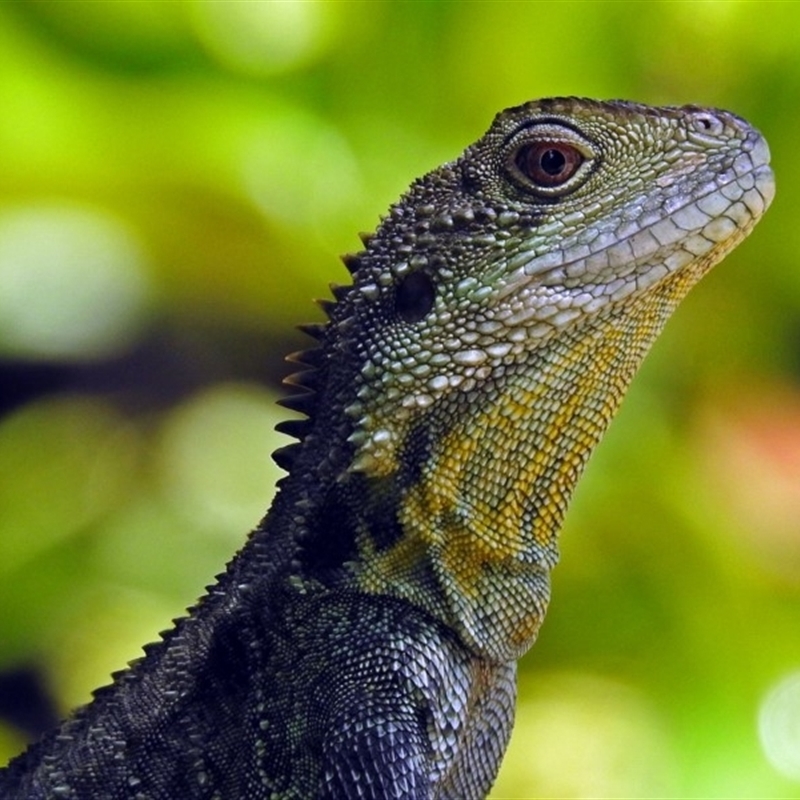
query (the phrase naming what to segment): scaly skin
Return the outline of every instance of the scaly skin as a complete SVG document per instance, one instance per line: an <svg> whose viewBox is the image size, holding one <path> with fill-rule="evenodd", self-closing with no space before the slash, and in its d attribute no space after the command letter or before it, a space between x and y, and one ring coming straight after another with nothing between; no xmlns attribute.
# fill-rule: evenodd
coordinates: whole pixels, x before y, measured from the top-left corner
<svg viewBox="0 0 800 800"><path fill-rule="evenodd" d="M557 535L574 485L653 339L690 287L746 236L772 200L774 186L766 143L747 123L725 112L691 107L655 109L628 103L555 98L526 104L500 113L487 134L456 159L415 182L356 256L346 258L354 285L336 290L327 325L308 327L321 346L294 357L308 369L290 379L302 392L284 402L309 418L282 426L300 440L275 455L288 470L272 509L207 595L155 646L60 728L0 773L0 796L7 798L482 798L490 789L512 729L516 659L532 646L549 602L549 573L557 560Z"/></svg>

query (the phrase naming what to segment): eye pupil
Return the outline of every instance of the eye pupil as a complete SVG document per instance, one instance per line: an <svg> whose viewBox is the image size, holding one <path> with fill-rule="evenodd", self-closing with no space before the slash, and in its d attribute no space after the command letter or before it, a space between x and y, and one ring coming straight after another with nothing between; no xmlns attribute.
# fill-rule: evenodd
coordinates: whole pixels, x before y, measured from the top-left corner
<svg viewBox="0 0 800 800"><path fill-rule="evenodd" d="M566 165L566 159L563 153L555 149L548 149L540 156L540 166L549 176L556 176L563 171Z"/></svg>
<svg viewBox="0 0 800 800"><path fill-rule="evenodd" d="M395 301L396 312L406 323L420 322L432 309L435 301L435 287L429 276L423 272L414 272L403 278L396 288Z"/></svg>
<svg viewBox="0 0 800 800"><path fill-rule="evenodd" d="M521 176L538 188L556 188L568 182L576 173L585 159L582 153L574 146L566 143L547 141L527 144L520 148L514 159L514 163Z"/></svg>

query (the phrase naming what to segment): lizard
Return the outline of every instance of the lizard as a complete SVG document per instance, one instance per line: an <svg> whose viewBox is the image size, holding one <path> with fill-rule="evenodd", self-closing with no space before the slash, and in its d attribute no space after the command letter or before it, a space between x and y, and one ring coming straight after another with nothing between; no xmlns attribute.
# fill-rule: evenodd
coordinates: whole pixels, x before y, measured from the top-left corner
<svg viewBox="0 0 800 800"><path fill-rule="evenodd" d="M625 102L551 97L499 112L486 134L456 158L413 182L355 254L343 258L353 280L322 303L326 322L304 326L317 345L288 358L299 365L283 405L302 414L277 426L296 440L273 455L286 471L270 510L207 593L157 642L56 730L12 761L0 775L2 800L388 798L483 798L489 792L511 734L516 697L515 662L533 645L550 601L550 573L558 559L558 534L574 486L652 342L688 290L751 231L774 197L768 145L758 131L730 112L693 106L659 108Z"/></svg>

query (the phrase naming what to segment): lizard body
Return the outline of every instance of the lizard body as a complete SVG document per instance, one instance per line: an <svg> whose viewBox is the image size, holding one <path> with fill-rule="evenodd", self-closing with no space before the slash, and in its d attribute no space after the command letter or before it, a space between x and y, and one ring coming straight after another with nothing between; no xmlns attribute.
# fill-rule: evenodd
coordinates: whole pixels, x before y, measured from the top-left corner
<svg viewBox="0 0 800 800"><path fill-rule="evenodd" d="M288 380L299 392L283 402L308 418L280 426L299 440L274 455L288 471L271 509L238 555L188 615L58 729L0 771L0 798L126 799L481 798L489 792L511 732L515 698L515 662L534 642L549 601L549 573L557 560L556 537L574 485L652 341L690 287L746 235L771 203L774 187L766 142L748 123L726 112L689 107L656 109L636 104L566 98L532 102L500 113L486 135L453 161L416 180L357 255L345 258L353 285L335 289L325 325L307 327L320 346L294 357L305 369Z"/></svg>

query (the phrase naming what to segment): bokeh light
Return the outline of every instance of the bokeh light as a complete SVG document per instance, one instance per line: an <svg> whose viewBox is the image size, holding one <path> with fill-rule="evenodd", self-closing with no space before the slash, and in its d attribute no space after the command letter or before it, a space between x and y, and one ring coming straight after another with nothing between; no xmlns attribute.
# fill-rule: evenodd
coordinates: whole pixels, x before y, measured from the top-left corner
<svg viewBox="0 0 800 800"><path fill-rule="evenodd" d="M133 481L139 449L138 434L113 407L96 399L74 395L52 397L30 404L0 420L0 473L5 479L0 482L0 574L10 575L43 552L95 523L124 499Z"/></svg>
<svg viewBox="0 0 800 800"><path fill-rule="evenodd" d="M278 478L284 474L270 458L270 453L275 447L288 442L274 431L275 424L285 416L276 405L274 396L255 386L220 384L193 397L173 411L165 423L158 457L161 484L177 514L185 516L195 529L215 531L230 536L232 548L241 541L244 533L254 528L266 511Z"/></svg>
<svg viewBox="0 0 800 800"><path fill-rule="evenodd" d="M761 702L758 717L758 728L761 744L766 756L775 769L790 779L800 782L800 669L783 677L770 688Z"/></svg>
<svg viewBox="0 0 800 800"><path fill-rule="evenodd" d="M296 110L275 106L271 118L253 133L249 147L244 148L241 171L244 186L256 204L270 218L297 229L309 230L324 235L350 216L350 209L361 203L363 189L356 161L346 140L324 120Z"/></svg>
<svg viewBox="0 0 800 800"><path fill-rule="evenodd" d="M131 342L143 326L151 299L142 248L130 230L104 210L79 207L67 203L0 209L0 351L17 358L46 359L93 359L117 353Z"/></svg>
<svg viewBox="0 0 800 800"><path fill-rule="evenodd" d="M539 675L536 681L523 681L517 715L516 730L508 753L515 766L504 774L492 794L492 798L524 797L514 792L514 786L528 786L529 796L548 798L635 798L649 796L672 797L676 790L675 760L663 722L644 696L633 688L612 680L592 675L565 672Z"/></svg>
<svg viewBox="0 0 800 800"><path fill-rule="evenodd" d="M248 73L266 75L302 66L319 56L332 41L333 26L336 18L328 4L319 0L283 0L279 2L243 2L239 0L194 0L190 5L192 19L201 42L225 66Z"/></svg>

